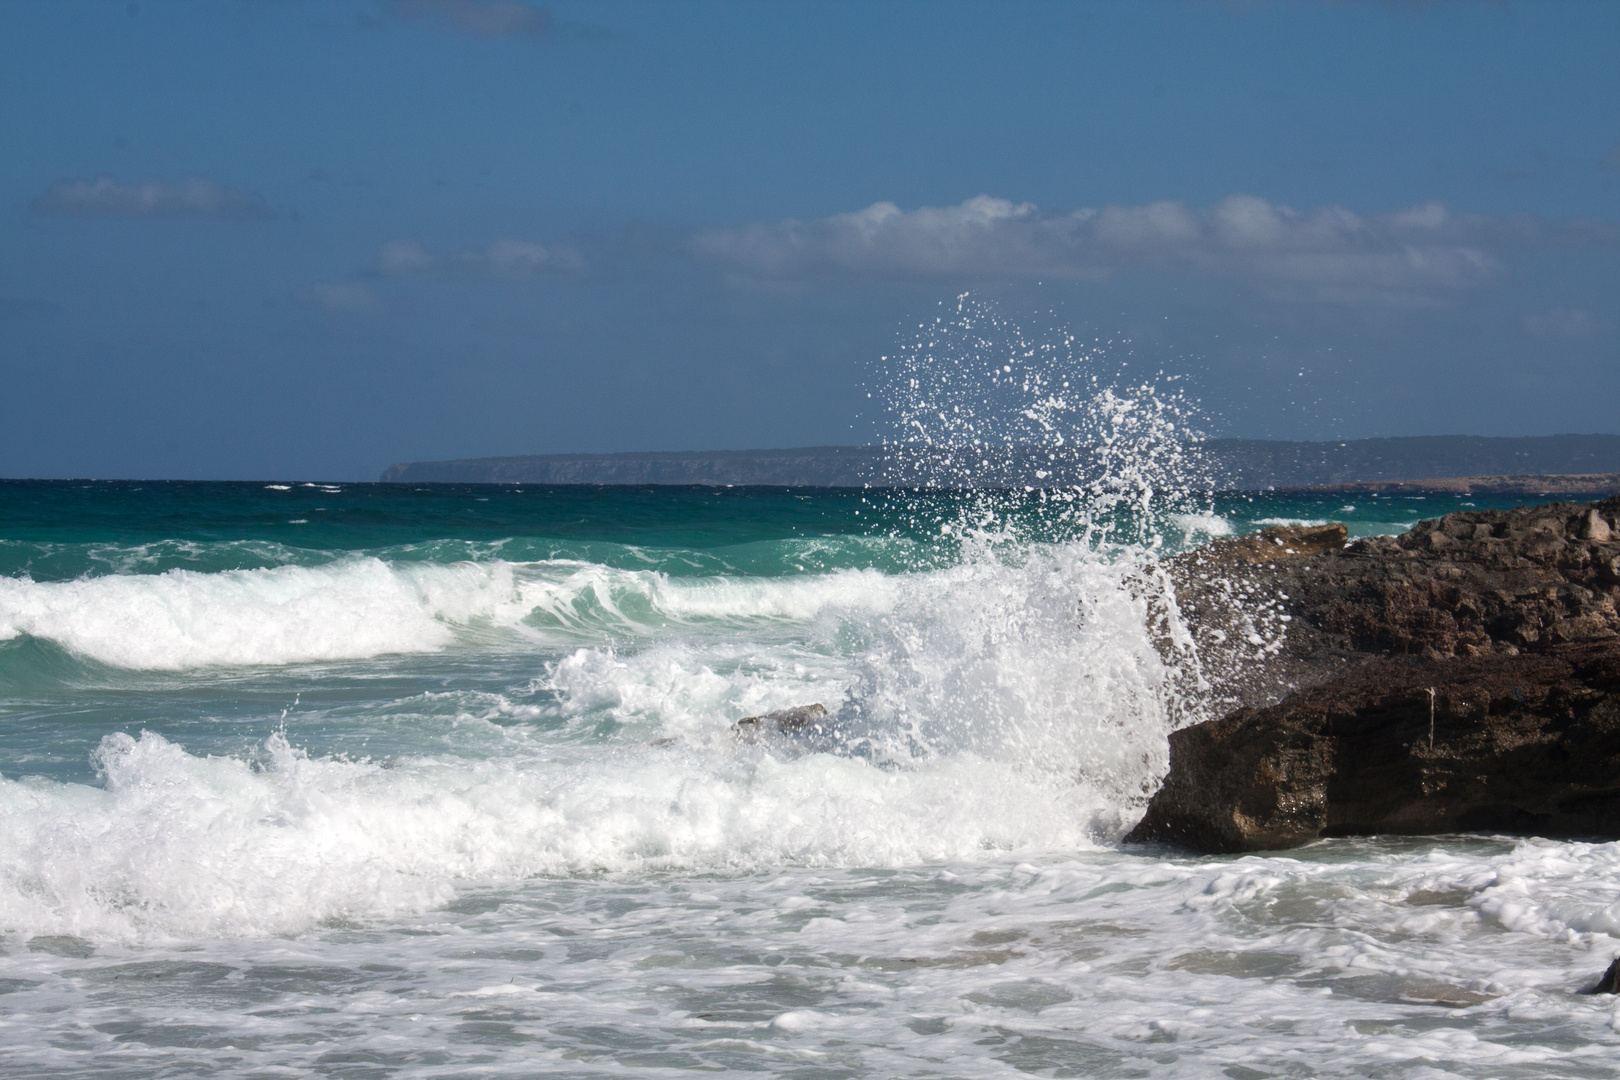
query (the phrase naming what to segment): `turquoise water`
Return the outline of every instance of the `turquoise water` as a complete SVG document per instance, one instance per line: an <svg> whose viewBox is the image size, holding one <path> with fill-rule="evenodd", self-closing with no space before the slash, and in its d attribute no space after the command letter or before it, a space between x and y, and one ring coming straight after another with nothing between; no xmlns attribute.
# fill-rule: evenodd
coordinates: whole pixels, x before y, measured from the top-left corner
<svg viewBox="0 0 1620 1080"><path fill-rule="evenodd" d="M614 488L501 485L428 485L124 481L0 481L0 574L55 581L87 574L245 569L279 565L313 565L358 553L447 563L460 558L588 558L679 573L737 572L767 575L804 572L803 556L814 558L816 569L871 565L892 569L913 569L919 560L954 558L955 549L939 550L938 525L956 518L968 496L881 490L672 487ZM1215 496L1210 507L1238 532L1275 520L1345 520L1355 535L1402 530L1418 520L1465 508L1507 507L1527 500L1440 496L1366 498L1244 494ZM1049 501L1040 493L1011 496L996 509L1039 535Z"/></svg>
<svg viewBox="0 0 1620 1080"><path fill-rule="evenodd" d="M0 1050L12 1075L657 1075L723 1068L801 1076L1200 1075L1613 1076L1614 1007L1574 993L1620 946L1620 847L1486 838L1326 842L1285 856L1211 860L1118 844L1163 773L1167 732L1198 717L1196 640L1164 650L1162 556L1208 539L1281 521L1347 521L1356 535L1391 531L1485 499L1222 497L1149 520L1100 519L1073 500L1033 491L994 497L888 491L0 481ZM729 730L738 717L813 701L827 705L837 733L819 741L740 744Z"/></svg>

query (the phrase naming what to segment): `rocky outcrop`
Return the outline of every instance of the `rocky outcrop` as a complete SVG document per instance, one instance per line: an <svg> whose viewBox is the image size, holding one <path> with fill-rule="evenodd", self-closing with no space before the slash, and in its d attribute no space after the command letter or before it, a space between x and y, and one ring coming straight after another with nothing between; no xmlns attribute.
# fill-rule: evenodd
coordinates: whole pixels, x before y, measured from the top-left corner
<svg viewBox="0 0 1620 1080"><path fill-rule="evenodd" d="M1488 830L1545 836L1620 836L1620 498L1598 503L1465 512L1422 523L1402 536L1344 542L1339 530L1277 530L1217 544L1183 558L1173 570L1183 608L1218 658L1230 642L1215 680L1240 707L1220 719L1172 734L1169 776L1127 841L1162 841L1217 853L1282 848L1330 835Z"/></svg>
<svg viewBox="0 0 1620 1080"><path fill-rule="evenodd" d="M1538 653L1442 660L1402 657L1380 658L1333 682L1291 695L1269 708L1245 709L1172 735L1171 773L1130 839L1169 841L1211 853L1287 848L1324 836L1363 834L1417 834L1479 830L1548 836L1620 836L1620 650L1606 643L1590 643Z"/></svg>

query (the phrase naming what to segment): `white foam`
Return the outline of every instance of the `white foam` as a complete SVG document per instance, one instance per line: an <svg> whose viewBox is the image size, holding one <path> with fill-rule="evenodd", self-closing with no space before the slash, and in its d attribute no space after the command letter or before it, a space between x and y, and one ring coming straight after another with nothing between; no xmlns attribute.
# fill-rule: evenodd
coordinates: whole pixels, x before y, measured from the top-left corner
<svg viewBox="0 0 1620 1080"><path fill-rule="evenodd" d="M448 647L463 629L495 628L525 639L558 642L598 638L605 631L631 635L656 633L672 625L730 627L758 620L808 621L830 606L877 611L893 602L894 579L874 571L846 570L794 578L673 578L653 571L628 571L568 559L521 565L502 561L439 564L354 558L314 567L287 566L208 573L177 569L158 574L117 574L58 583L0 577L0 641L24 634L52 641L98 662L131 669L168 670L370 658L384 654L434 652Z"/></svg>
<svg viewBox="0 0 1620 1080"><path fill-rule="evenodd" d="M1229 536L1234 532L1232 524L1227 518L1213 512L1174 514L1171 519L1187 538L1201 535L1210 538Z"/></svg>
<svg viewBox="0 0 1620 1080"><path fill-rule="evenodd" d="M667 1061L768 1073L829 1061L839 1072L878 1076L959 1076L1132 1074L1219 1077L1241 1069L1281 1075L1488 1076L1516 1080L1608 1074L1618 1040L1613 999L1574 993L1606 966L1616 942L1606 933L1513 929L1481 913L1480 896L1536 863L1531 890L1549 906L1591 912L1610 902L1620 862L1616 846L1450 840L1337 840L1281 855L1213 859L1107 851L994 854L885 872L804 865L757 873L747 864L686 874L609 873L472 890L466 905L358 933L348 925L295 937L120 944L54 939L4 953L8 1007L28 1022L0 1025L0 1050L16 1071L57 1072L69 1042L87 1065L126 1072L132 1044L150 1063L229 1077L322 1072L338 1051L361 1059L428 1058L439 1068L483 1075L578 1070L579 1062Z"/></svg>
<svg viewBox="0 0 1620 1080"><path fill-rule="evenodd" d="M975 859L995 850L1090 847L1085 827L1090 809L1078 788L965 754L910 771L886 771L856 759L817 753L789 761L737 750L632 748L563 762L544 756L469 763L414 758L394 765L311 759L274 736L256 761L197 757L155 734L107 736L97 753L106 788L0 779L0 931L74 935L100 940L287 934L337 922L368 921L441 905L467 884L543 875L670 868L725 869L786 865L891 866L943 859Z"/></svg>
<svg viewBox="0 0 1620 1080"><path fill-rule="evenodd" d="M791 866L884 867L1095 847L1130 825L1165 765L1165 733L1185 720L1196 664L1157 565L1146 559L1101 560L1079 544L1026 551L1017 563L982 557L945 570L894 577L851 571L786 579L677 579L582 564L391 566L369 559L314 569L106 578L23 589L24 595L73 598L44 612L75 633L72 645L140 664L272 654L300 628L334 642L377 619L396 636L368 644L438 648L457 626L624 625L675 627L635 647L579 646L548 665L531 694L549 707L519 706L498 695L476 705L538 730L505 742L491 761L411 756L388 765L306 757L276 735L252 759L199 758L155 734L107 736L97 754L106 789L0 779L0 922L7 928L105 938L287 934L334 921L369 921L440 905L466 884L581 872ZM848 737L840 746L739 747L728 728L738 716L815 700L832 707ZM99 605L170 631L137 654L138 633L89 635ZM619 728L616 746L588 733ZM677 736L674 746L646 746L654 736ZM204 615L175 617L189 601Z"/></svg>
<svg viewBox="0 0 1620 1080"><path fill-rule="evenodd" d="M1109 804L1125 809L1162 775L1167 732L1193 717L1181 710L1196 708L1197 662L1161 567L1151 560L1101 561L1080 544L1035 551L1019 566L979 560L928 576L880 623L863 660L859 689L866 713L883 726L944 754L962 749L1083 779Z"/></svg>
<svg viewBox="0 0 1620 1080"><path fill-rule="evenodd" d="M465 621L476 612L493 608L510 575L497 566L431 566L391 567L375 559L356 559L319 567L286 566L215 573L174 570L155 575L116 575L42 584L24 579L0 579L0 640L24 634L53 641L74 652L113 666L151 670L177 670L207 666L269 664L368 657L386 653L434 651L452 638L446 621Z"/></svg>
<svg viewBox="0 0 1620 1080"><path fill-rule="evenodd" d="M1268 517L1256 520L1255 525L1267 526L1317 527L1329 524L1328 519L1280 517Z"/></svg>
<svg viewBox="0 0 1620 1080"><path fill-rule="evenodd" d="M514 605L531 626L597 632L605 629L621 632L651 631L671 624L687 627L714 622L729 628L760 620L808 621L829 608L848 608L877 613L891 604L900 587L897 579L874 570L838 570L829 573L786 578L738 577L673 578L656 571L627 571L586 562L556 560L522 567Z"/></svg>
<svg viewBox="0 0 1620 1080"><path fill-rule="evenodd" d="M893 578L851 576L819 583L816 603L800 610L777 594L768 610L806 615L789 638L764 645L758 637L681 638L630 652L588 645L552 664L538 686L557 694L562 715L609 718L647 735L698 737L713 733L716 716L728 719L816 701L842 713L841 730L862 740L865 751L899 760L964 751L1085 782L1101 800L1127 813L1154 785L1165 764L1165 735L1198 715L1198 661L1157 562L1124 558L1105 562L1079 544L1028 551L1016 565L981 558L948 569ZM749 589L739 591L742 609L756 611ZM681 602L708 609L683 592Z"/></svg>

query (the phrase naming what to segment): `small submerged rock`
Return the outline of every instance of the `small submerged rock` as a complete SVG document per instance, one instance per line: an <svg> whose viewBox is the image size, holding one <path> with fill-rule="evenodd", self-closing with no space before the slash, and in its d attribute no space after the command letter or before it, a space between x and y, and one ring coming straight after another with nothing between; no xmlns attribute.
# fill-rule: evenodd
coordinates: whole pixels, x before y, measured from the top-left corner
<svg viewBox="0 0 1620 1080"><path fill-rule="evenodd" d="M1610 965L1599 981L1584 993L1590 994L1613 994L1620 993L1620 957L1617 957Z"/></svg>
<svg viewBox="0 0 1620 1080"><path fill-rule="evenodd" d="M791 745L801 750L811 748L835 736L835 719L821 703L815 703L773 711L760 715L744 717L733 724L729 731L736 742L749 745L771 743L781 746ZM682 740L678 735L652 740L648 745L663 748L679 745Z"/></svg>
<svg viewBox="0 0 1620 1080"><path fill-rule="evenodd" d="M831 716L822 704L815 703L774 711L763 715L744 717L731 727L733 735L738 741L750 744L756 743L775 735L799 736L823 734L830 728Z"/></svg>

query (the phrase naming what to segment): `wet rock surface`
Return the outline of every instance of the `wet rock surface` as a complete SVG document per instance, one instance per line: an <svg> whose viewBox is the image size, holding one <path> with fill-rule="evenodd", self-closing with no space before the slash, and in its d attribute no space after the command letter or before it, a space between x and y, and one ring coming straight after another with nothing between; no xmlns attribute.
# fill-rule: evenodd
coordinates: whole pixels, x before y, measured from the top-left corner
<svg viewBox="0 0 1620 1080"><path fill-rule="evenodd" d="M822 734L831 729L832 717L820 702L775 711L757 716L743 717L732 726L732 734L738 741L753 744L778 736L802 736Z"/></svg>
<svg viewBox="0 0 1620 1080"><path fill-rule="evenodd" d="M1128 841L1169 842L1212 853L1285 848L1332 835L1485 831L1552 836L1620 838L1620 501L1457 513L1418 525L1405 535L1345 542L1343 527L1274 529L1192 552L1173 567L1179 602L1210 655L1214 692L1238 707L1220 719L1172 734L1170 774Z"/></svg>
<svg viewBox="0 0 1620 1080"><path fill-rule="evenodd" d="M1616 958L1601 977L1597 983L1584 992L1590 994L1615 994L1620 993L1620 958Z"/></svg>

